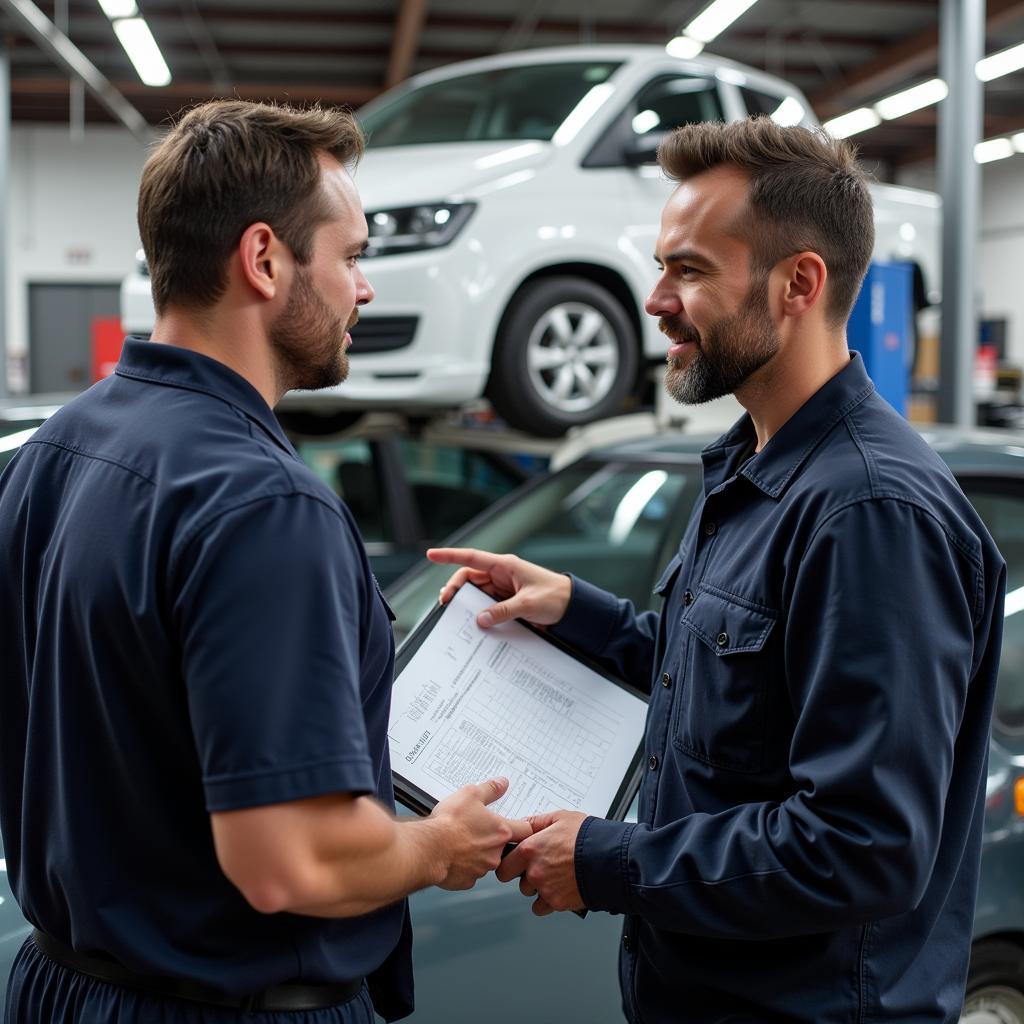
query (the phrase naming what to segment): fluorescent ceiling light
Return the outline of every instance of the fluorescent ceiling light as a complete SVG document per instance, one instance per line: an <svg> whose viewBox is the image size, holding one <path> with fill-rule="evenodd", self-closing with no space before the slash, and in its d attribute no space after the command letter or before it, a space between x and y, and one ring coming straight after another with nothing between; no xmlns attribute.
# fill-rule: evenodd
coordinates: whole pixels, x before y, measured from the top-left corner
<svg viewBox="0 0 1024 1024"><path fill-rule="evenodd" d="M948 93L948 87L942 79L936 78L878 101L873 108L882 119L891 120L936 103L944 99Z"/></svg>
<svg viewBox="0 0 1024 1024"><path fill-rule="evenodd" d="M99 0L100 5L108 19L113 20L119 18L135 17L138 13L138 9L135 0Z"/></svg>
<svg viewBox="0 0 1024 1024"><path fill-rule="evenodd" d="M657 127L661 122L660 116L655 112L649 109L647 109L638 113L632 120L632 128L635 134L641 135L650 131Z"/></svg>
<svg viewBox="0 0 1024 1024"><path fill-rule="evenodd" d="M714 2L684 28L683 34L705 44L716 38L719 34L753 5L757 0L714 0Z"/></svg>
<svg viewBox="0 0 1024 1024"><path fill-rule="evenodd" d="M1011 137L1014 146L1017 152L1024 153L1024 133L1018 133Z"/></svg>
<svg viewBox="0 0 1024 1024"><path fill-rule="evenodd" d="M977 143L974 148L974 158L979 163L985 163L1009 157L1014 155L1014 146L1009 138L995 138Z"/></svg>
<svg viewBox="0 0 1024 1024"><path fill-rule="evenodd" d="M703 43L684 35L679 35L671 40L666 46L666 50L669 55L681 59L690 59L694 58L700 54L704 47Z"/></svg>
<svg viewBox="0 0 1024 1024"><path fill-rule="evenodd" d="M834 138L844 138L875 127L879 124L881 119L875 111L866 107L862 107L824 123L823 128Z"/></svg>
<svg viewBox="0 0 1024 1024"><path fill-rule="evenodd" d="M1024 42L1015 46L988 56L978 61L976 65L976 74L980 80L987 82L1011 73L1024 67Z"/></svg>
<svg viewBox="0 0 1024 1024"><path fill-rule="evenodd" d="M781 126L786 127L798 125L805 115L805 110L802 104L793 97L787 97L771 114L771 119Z"/></svg>
<svg viewBox="0 0 1024 1024"><path fill-rule="evenodd" d="M144 84L151 86L163 86L170 83L171 75L147 24L143 18L126 18L113 22L114 30Z"/></svg>

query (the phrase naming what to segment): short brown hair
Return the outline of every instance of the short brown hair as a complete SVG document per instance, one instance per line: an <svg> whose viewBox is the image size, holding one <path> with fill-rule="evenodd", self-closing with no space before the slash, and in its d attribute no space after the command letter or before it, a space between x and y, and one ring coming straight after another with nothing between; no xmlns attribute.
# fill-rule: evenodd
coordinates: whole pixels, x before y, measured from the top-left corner
<svg viewBox="0 0 1024 1024"><path fill-rule="evenodd" d="M750 176L748 217L739 221L745 238L751 243L753 269L764 274L781 259L796 252L813 251L823 259L828 273L826 316L833 327L847 322L871 258L874 245L874 222L867 175L856 163L856 149L844 141L834 139L821 130L781 126L765 116L730 123L696 123L677 128L662 142L658 152L658 163L673 180L681 181L723 164L737 167Z"/></svg>
<svg viewBox="0 0 1024 1024"><path fill-rule="evenodd" d="M311 259L313 233L332 213L319 187L321 173L318 156L325 152L347 166L362 156L363 135L350 111L315 106L304 109L238 100L215 100L190 109L160 142L143 169L138 204L139 229L150 272L154 305L159 316L172 304L194 309L209 309L225 291L227 261L245 230L253 223L266 221L303 265Z"/></svg>

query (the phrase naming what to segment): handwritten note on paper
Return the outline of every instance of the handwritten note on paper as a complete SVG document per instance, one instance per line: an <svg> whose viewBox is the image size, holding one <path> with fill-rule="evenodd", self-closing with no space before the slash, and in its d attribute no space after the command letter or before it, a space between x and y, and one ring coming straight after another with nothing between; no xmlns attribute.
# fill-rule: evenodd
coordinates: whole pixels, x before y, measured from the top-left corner
<svg viewBox="0 0 1024 1024"><path fill-rule="evenodd" d="M439 800L466 784L505 774L511 782L507 794L492 807L500 814L516 818L554 809L571 809L607 816L641 741L646 713L645 701L586 666L519 623L507 622L485 631L476 626L476 615L493 600L472 585L463 586L394 682L389 734L392 767L401 777Z"/></svg>

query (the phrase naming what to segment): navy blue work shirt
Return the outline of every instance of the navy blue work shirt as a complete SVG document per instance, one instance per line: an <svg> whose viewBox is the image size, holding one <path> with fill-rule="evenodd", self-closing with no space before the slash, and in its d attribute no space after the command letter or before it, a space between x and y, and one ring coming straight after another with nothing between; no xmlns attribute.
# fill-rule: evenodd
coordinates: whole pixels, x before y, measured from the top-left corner
<svg viewBox="0 0 1024 1024"><path fill-rule="evenodd" d="M645 613L579 580L558 634L650 691L638 824L585 820L574 857L579 888L587 907L626 914L620 968L625 1013L632 1022L954 1022L963 1000L979 865L989 730L1000 648L1005 580L1004 560L941 459L876 393L856 355L747 462L756 440L749 416L703 452L704 488L679 549L656 589L665 599L661 614Z"/></svg>
<svg viewBox="0 0 1024 1024"><path fill-rule="evenodd" d="M115 373L57 412L23 446L0 480L0 663L3 673L0 725L0 818L11 885L31 923L82 952L108 954L141 974L193 979L232 993L249 993L293 978L326 983L369 975L377 1010L390 1019L411 1012L410 932L405 901L352 920L256 912L224 875L215 856L208 814L335 793L372 794L394 807L386 734L394 653L388 608L379 593L352 517L334 493L299 459L262 397L247 381L217 361L181 348L128 338Z"/></svg>

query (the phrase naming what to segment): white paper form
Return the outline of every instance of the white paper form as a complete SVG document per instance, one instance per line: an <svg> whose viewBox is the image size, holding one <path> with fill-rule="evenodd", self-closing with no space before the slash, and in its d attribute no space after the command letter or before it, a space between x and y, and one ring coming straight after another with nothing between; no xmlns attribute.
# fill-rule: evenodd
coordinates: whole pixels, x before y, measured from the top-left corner
<svg viewBox="0 0 1024 1024"><path fill-rule="evenodd" d="M482 631L476 624L476 615L494 601L472 585L464 585L394 682L389 732L392 768L409 782L439 800L464 785L503 775L510 779L509 791L492 809L507 817L517 818L549 810L572 809L607 817L643 736L646 708L643 699L615 684L513 620Z"/></svg>

